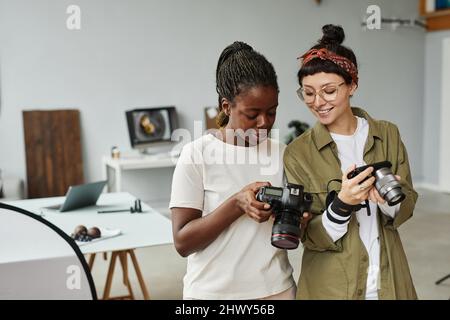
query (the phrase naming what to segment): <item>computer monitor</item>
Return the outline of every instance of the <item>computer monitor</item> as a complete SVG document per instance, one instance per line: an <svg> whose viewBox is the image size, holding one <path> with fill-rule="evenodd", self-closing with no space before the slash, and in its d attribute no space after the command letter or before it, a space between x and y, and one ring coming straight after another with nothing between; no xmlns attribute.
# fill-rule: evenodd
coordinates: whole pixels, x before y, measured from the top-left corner
<svg viewBox="0 0 450 320"><path fill-rule="evenodd" d="M135 109L126 111L126 115L131 147L145 153L150 153L167 152L171 150L168 150L176 144L170 140L173 131L178 128L178 120L175 106L163 106L161 107L154 107Z"/></svg>

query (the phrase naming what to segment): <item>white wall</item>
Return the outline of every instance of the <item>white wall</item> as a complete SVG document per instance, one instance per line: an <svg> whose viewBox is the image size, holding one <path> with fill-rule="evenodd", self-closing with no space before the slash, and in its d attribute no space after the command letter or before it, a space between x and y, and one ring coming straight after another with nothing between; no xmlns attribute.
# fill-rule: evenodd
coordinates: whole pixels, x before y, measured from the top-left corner
<svg viewBox="0 0 450 320"><path fill-rule="evenodd" d="M214 76L217 59L222 49L235 40L246 41L272 61L278 74L281 93L277 124L286 135L288 121L295 118L313 123L313 118L296 97L297 56L311 46L321 35L321 26L326 23L337 23L343 26L347 35L346 44L354 49L360 64L360 87L354 99L354 104L364 106L374 117L390 120L398 124L409 153L414 177L421 180L423 173L422 166L424 43L424 32L419 29L365 31L359 26L369 4L378 4L385 16L409 17L417 15L416 1L404 0L357 1L353 0L325 1L319 6L312 0L153 0L107 1L69 0L0 0L0 73L2 104L0 112L0 166L5 174L26 177L25 155L21 112L25 109L77 108L81 110L82 140L86 181L101 178L100 156L109 153L111 145L116 145L122 150L130 149L124 114L125 110L141 106L176 105L180 114L182 126L192 130L194 121L203 119L203 106L216 104ZM82 28L79 32L66 30L66 7L71 4L80 5L82 12Z"/></svg>
<svg viewBox="0 0 450 320"><path fill-rule="evenodd" d="M446 37L443 42L442 78L441 87L441 105L440 146L440 167L439 171L440 183L440 187L447 192L450 192L450 147L450 128L449 124L450 116L450 37Z"/></svg>
<svg viewBox="0 0 450 320"><path fill-rule="evenodd" d="M439 147L442 143L441 138L441 126L442 110L441 110L443 91L442 81L443 75L443 40L450 37L450 31L442 31L440 32L431 32L426 35L425 68L425 91L424 116L423 168L424 182L427 186L434 188L440 189L440 167L441 151Z"/></svg>

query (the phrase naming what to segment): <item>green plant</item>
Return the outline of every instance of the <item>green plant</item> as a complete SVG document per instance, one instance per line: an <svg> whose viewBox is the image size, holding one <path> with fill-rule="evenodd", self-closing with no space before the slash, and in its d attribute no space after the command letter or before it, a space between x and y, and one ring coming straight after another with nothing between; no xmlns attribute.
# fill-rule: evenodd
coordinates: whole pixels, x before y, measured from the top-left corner
<svg viewBox="0 0 450 320"><path fill-rule="evenodd" d="M288 128L293 128L293 131L286 136L285 139L285 143L288 144L292 142L295 138L299 136L307 130L308 130L310 126L309 125L308 123L297 120L293 120L288 123Z"/></svg>

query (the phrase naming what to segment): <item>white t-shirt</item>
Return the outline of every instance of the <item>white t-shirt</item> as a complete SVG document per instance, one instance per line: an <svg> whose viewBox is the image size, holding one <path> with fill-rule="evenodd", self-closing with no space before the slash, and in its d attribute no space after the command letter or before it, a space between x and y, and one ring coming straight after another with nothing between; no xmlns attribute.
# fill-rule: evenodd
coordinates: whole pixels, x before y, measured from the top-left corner
<svg viewBox="0 0 450 320"><path fill-rule="evenodd" d="M272 218L260 224L244 214L223 231L209 246L188 256L187 272L184 278L184 297L196 299L256 299L276 294L286 290L294 285L292 270L286 251L275 248L271 244ZM281 187L283 183L283 154L285 146L279 142L269 139L253 147L234 146L223 142L210 133L184 146L173 177L170 207L187 207L201 210L204 216L212 212L224 201L247 185L257 181L268 181L274 186Z"/></svg>
<svg viewBox="0 0 450 320"><path fill-rule="evenodd" d="M365 207L356 212L356 217L359 223L359 234L369 256L369 267L366 288L366 299L371 300L378 299L378 282L380 254L379 234L377 220L377 203L369 201L371 213L369 217ZM357 116L357 127L353 135L343 135L330 133L337 146L339 159L341 163L341 169L344 173L353 163L358 167L366 165L363 159L364 149L368 135L369 129L369 125L366 119ZM326 213L322 217L322 221L325 228L334 241L338 240L347 232L348 222L343 224L338 224L333 222L328 219ZM390 217L394 217L399 205L390 208L387 204L380 205L382 212ZM343 220L343 218L330 211L334 219Z"/></svg>

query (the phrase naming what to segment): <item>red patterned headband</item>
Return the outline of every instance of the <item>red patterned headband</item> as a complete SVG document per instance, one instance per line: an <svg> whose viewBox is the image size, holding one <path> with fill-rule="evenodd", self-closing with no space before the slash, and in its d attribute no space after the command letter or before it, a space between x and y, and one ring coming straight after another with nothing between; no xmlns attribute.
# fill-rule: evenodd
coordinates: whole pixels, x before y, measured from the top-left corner
<svg viewBox="0 0 450 320"><path fill-rule="evenodd" d="M331 61L346 71L351 76L354 83L358 85L358 71L354 63L348 59L342 56L336 54L330 51L325 48L319 49L312 49L310 50L300 57L296 59L302 59L302 66L303 66L313 59L318 58Z"/></svg>

